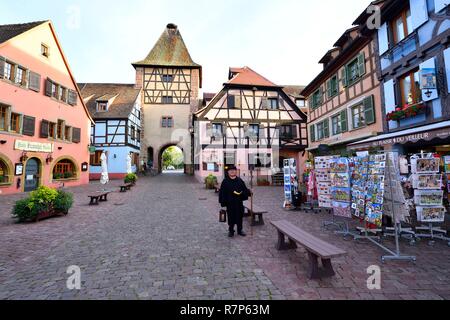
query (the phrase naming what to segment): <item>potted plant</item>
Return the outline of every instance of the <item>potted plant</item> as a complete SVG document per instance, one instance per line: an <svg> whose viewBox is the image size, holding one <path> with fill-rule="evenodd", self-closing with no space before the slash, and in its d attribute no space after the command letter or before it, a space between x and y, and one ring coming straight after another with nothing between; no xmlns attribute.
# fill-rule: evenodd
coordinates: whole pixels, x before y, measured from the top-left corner
<svg viewBox="0 0 450 320"><path fill-rule="evenodd" d="M205 178L205 185L207 190L210 190L215 189L216 185L218 184L218 181L217 177L211 174Z"/></svg>
<svg viewBox="0 0 450 320"><path fill-rule="evenodd" d="M135 185L138 179L137 175L133 173L129 174L127 174L124 179L124 181L126 184L130 184Z"/></svg>

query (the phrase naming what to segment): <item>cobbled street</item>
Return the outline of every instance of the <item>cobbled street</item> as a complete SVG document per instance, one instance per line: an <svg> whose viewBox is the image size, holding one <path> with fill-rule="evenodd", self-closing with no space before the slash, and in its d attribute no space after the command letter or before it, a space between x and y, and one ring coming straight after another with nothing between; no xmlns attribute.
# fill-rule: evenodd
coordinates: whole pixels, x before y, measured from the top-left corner
<svg viewBox="0 0 450 320"><path fill-rule="evenodd" d="M253 228L253 237L246 221L247 238L227 238L227 225L218 222L218 210L217 195L207 190L193 178L178 174L167 174L162 176L141 178L131 192L111 194L108 202L95 206L88 206L88 194L101 188L98 184L68 189L75 194L75 204L68 216L45 220L38 223L17 224L11 217L10 212L13 202L24 195L0 196L0 299L264 299L450 299L450 248L443 242L438 242L431 248L425 240L412 247L402 240L402 252L417 255L417 263L401 262L381 263L380 258L383 252L372 244L345 240L332 232L321 229L322 222L331 218L324 214L284 211L282 207L282 188L270 187L255 187L255 203L270 212L265 215L266 226ZM269 221L286 219L325 240L348 251L348 255L334 260L336 277L319 281L307 279L307 255L301 247L295 251L279 252L275 249L276 233ZM367 290L367 267L378 264L382 271L382 289L378 290ZM68 277L67 268L73 265L81 267L81 290L68 290L66 284ZM107 188L117 190L120 182L114 181ZM385 244L393 247L393 241L386 239Z"/></svg>

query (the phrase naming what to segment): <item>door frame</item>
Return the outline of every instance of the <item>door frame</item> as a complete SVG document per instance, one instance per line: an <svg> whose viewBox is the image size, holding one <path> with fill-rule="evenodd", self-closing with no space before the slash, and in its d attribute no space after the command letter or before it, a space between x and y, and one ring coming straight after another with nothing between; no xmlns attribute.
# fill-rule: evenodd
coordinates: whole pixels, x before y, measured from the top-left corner
<svg viewBox="0 0 450 320"><path fill-rule="evenodd" d="M42 185L43 177L43 171L44 167L43 164L43 160L40 156L36 155L32 155L25 161L24 166L24 168L22 176L22 182L21 191L24 192L25 192L25 187L26 171L26 167L28 163L28 161L34 158L37 159L38 163L39 173L38 171L39 177L37 188L38 188Z"/></svg>

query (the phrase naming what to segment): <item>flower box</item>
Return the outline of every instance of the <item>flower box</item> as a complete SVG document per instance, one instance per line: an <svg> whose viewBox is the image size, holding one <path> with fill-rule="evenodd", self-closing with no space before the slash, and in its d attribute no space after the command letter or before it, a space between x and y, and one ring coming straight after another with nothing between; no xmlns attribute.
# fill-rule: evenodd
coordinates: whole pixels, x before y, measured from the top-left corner
<svg viewBox="0 0 450 320"><path fill-rule="evenodd" d="M425 113L427 109L426 105L422 103L417 103L419 104L414 104L405 106L404 108L400 110L396 107L396 111L391 112L386 115L386 117L387 121L399 121L403 119L414 117L420 114L421 114Z"/></svg>

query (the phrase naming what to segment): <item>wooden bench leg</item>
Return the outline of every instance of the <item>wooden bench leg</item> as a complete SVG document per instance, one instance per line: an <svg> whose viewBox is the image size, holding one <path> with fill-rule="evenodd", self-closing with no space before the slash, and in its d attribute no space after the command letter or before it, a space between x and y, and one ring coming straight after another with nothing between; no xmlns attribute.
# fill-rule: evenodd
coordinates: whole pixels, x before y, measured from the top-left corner
<svg viewBox="0 0 450 320"><path fill-rule="evenodd" d="M255 214L252 218L252 224L250 225L255 226L260 226L264 225L263 215L261 214ZM258 220L256 220L256 217L258 217Z"/></svg>
<svg viewBox="0 0 450 320"><path fill-rule="evenodd" d="M91 200L90 205L96 205L100 204L98 202L98 197L91 197Z"/></svg>
<svg viewBox="0 0 450 320"><path fill-rule="evenodd" d="M297 247L296 243L290 239L289 238L289 243L286 243L285 240L285 236L282 232L278 231L278 238L277 247L276 245L277 250L282 251L287 250L296 249Z"/></svg>
<svg viewBox="0 0 450 320"><path fill-rule="evenodd" d="M310 279L320 279L326 277L331 277L335 275L331 262L331 259L321 259L323 268L319 267L318 259L319 257L315 254L311 252L308 252L308 254L310 265L309 275Z"/></svg>

